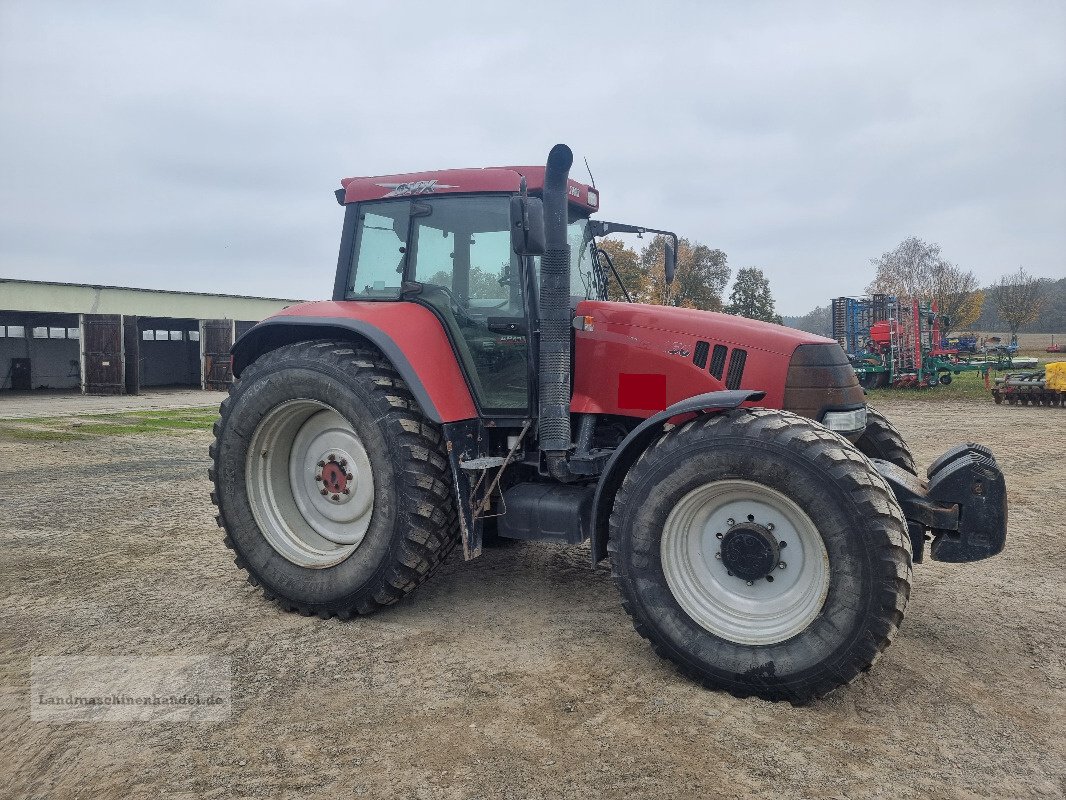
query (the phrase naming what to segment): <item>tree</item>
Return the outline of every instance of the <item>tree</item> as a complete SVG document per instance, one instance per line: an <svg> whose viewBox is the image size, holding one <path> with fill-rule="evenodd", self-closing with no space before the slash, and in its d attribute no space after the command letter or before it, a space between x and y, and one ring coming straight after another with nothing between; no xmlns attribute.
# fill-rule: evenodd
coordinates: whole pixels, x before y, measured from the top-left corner
<svg viewBox="0 0 1066 800"><path fill-rule="evenodd" d="M1051 282L1029 274L1024 268L1019 268L1017 272L1003 276L990 290L991 296L999 317L1008 327L1014 340L1020 327L1039 318L1048 300L1049 290Z"/></svg>
<svg viewBox="0 0 1066 800"><path fill-rule="evenodd" d="M497 275L476 266L470 267L469 280L469 299L496 299L507 292L501 289L500 279L506 274L506 265L503 265ZM447 271L439 271L424 282L431 284L452 288L452 274Z"/></svg>
<svg viewBox="0 0 1066 800"><path fill-rule="evenodd" d="M965 294L949 295L938 301L938 309L942 315L947 317L950 330L958 331L971 328L981 315L984 304L985 294L984 290L975 290Z"/></svg>
<svg viewBox="0 0 1066 800"><path fill-rule="evenodd" d="M631 298L635 302L649 302L647 295L647 275L641 263L639 254L619 240L603 239L598 241L598 246L608 253L612 262ZM613 275L607 275L608 299L613 300L625 299Z"/></svg>
<svg viewBox="0 0 1066 800"><path fill-rule="evenodd" d="M778 324L783 324L781 317L775 313L775 304L768 282L761 269L753 267L739 269L730 297L730 303L725 309L726 313Z"/></svg>
<svg viewBox="0 0 1066 800"><path fill-rule="evenodd" d="M832 338L832 318L831 309L829 305L817 307L805 315L798 317L784 317L784 324L794 328L825 337Z"/></svg>
<svg viewBox="0 0 1066 800"><path fill-rule="evenodd" d="M871 262L876 268L875 278L867 288L867 292L894 295L898 297L918 297L936 302L938 311L948 317L952 328L959 329L969 326L979 317L984 296L978 289L978 281L972 271L964 270L942 257L940 245L926 242L913 236L904 240L897 247Z"/></svg>
<svg viewBox="0 0 1066 800"><path fill-rule="evenodd" d="M722 295L731 273L725 252L684 238L678 240L677 266L673 283L666 288L663 265L664 261L665 237L657 236L641 252L641 263L648 278L646 302L712 311L722 311Z"/></svg>

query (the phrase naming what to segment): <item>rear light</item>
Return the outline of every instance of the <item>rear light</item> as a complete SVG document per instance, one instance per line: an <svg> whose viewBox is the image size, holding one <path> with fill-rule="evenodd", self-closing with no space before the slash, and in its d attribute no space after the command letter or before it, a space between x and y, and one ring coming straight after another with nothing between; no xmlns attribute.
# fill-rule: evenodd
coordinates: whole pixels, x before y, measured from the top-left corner
<svg viewBox="0 0 1066 800"><path fill-rule="evenodd" d="M598 193L592 190L588 190L587 197L588 205L594 207L598 207Z"/></svg>

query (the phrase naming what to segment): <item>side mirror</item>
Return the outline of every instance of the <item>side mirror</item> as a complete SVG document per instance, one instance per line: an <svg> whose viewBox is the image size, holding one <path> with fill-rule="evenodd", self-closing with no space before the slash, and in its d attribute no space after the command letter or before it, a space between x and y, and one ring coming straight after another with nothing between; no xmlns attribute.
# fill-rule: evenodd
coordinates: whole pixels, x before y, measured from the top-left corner
<svg viewBox="0 0 1066 800"><path fill-rule="evenodd" d="M677 257L676 246L674 242L667 240L664 245L665 259L665 279L667 286L672 283L676 271Z"/></svg>
<svg viewBox="0 0 1066 800"><path fill-rule="evenodd" d="M511 235L512 247L517 256L534 256L543 255L545 248L545 233L543 204L540 198L517 195L510 198Z"/></svg>

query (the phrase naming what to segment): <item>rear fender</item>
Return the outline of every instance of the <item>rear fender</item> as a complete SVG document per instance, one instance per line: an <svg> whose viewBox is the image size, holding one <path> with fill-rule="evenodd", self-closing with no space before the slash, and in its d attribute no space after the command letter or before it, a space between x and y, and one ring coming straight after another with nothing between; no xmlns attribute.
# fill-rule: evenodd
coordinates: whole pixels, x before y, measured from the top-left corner
<svg viewBox="0 0 1066 800"><path fill-rule="evenodd" d="M646 419L630 432L614 452L600 477L593 500L591 545L593 565L607 557L608 523L615 496L630 468L640 456L664 431L666 425L672 418L695 413L719 413L738 407L744 402L761 400L765 395L764 391L728 390L708 393L687 398Z"/></svg>
<svg viewBox="0 0 1066 800"><path fill-rule="evenodd" d="M411 303L373 303L323 302L293 307L254 326L235 343L232 349L234 375L239 377L243 369L263 354L289 343L314 339L365 340L380 350L404 380L427 417L438 424L476 418L477 412L465 378L460 369L449 339L435 315L424 307Z"/></svg>

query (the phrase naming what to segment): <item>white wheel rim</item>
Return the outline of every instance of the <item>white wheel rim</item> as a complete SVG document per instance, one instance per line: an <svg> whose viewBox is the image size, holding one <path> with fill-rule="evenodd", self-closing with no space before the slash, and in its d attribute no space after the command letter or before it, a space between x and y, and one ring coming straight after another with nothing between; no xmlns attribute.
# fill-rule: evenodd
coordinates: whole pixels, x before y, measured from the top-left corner
<svg viewBox="0 0 1066 800"><path fill-rule="evenodd" d="M830 572L828 554L817 528L804 511L787 496L762 484L741 480L724 480L708 483L686 494L669 515L664 526L660 550L664 574L673 596L684 611L704 629L721 638L740 644L766 645L784 641L804 631L819 614L828 592ZM769 574L772 580L760 579L750 582L731 574L720 557L721 535L727 534L733 524L750 522L766 527L783 547L780 551L780 565Z"/></svg>
<svg viewBox="0 0 1066 800"><path fill-rule="evenodd" d="M292 563L309 568L325 568L342 562L359 546L369 527L374 506L374 482L369 458L357 433L338 411L318 401L302 399L285 402L266 413L253 434L247 455L246 479L249 502L258 527L272 548Z"/></svg>

